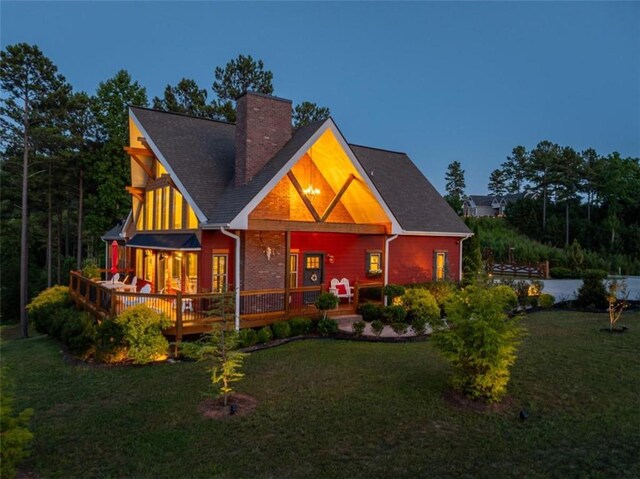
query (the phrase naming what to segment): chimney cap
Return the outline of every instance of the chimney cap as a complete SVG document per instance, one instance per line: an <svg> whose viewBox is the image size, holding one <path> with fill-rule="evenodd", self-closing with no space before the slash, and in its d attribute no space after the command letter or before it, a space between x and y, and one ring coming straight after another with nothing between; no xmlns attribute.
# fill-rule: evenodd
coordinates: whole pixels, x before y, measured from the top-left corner
<svg viewBox="0 0 640 479"><path fill-rule="evenodd" d="M251 91L247 91L239 95L236 99L236 101L240 100L242 97L250 95L252 96L256 96L266 98L272 100L280 101L292 104L292 100L279 97L267 94L256 92Z"/></svg>

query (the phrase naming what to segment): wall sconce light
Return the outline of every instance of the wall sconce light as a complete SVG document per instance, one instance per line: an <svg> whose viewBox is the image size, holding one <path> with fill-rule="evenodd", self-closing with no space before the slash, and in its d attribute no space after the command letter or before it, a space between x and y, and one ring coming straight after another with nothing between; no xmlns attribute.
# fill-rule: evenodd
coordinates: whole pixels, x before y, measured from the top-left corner
<svg viewBox="0 0 640 479"><path fill-rule="evenodd" d="M333 264L335 260L334 256L330 254L327 254L327 260L329 264Z"/></svg>

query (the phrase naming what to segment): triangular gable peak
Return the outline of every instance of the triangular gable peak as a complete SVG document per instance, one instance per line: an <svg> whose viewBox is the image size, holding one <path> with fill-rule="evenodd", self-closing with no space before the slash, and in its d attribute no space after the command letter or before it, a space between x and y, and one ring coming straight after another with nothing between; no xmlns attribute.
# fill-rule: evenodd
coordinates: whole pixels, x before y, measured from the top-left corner
<svg viewBox="0 0 640 479"><path fill-rule="evenodd" d="M327 119L253 199L245 207L230 224L230 228L247 229L270 229L287 228L286 223L311 230L330 230L390 233L401 232L399 224L353 153L332 119Z"/></svg>
<svg viewBox="0 0 640 479"><path fill-rule="evenodd" d="M137 211L142 202L136 197L135 191L144 189L151 181L155 180L164 174L168 174L171 180L171 186L177 189L201 223L206 222L207 218L192 198L180 179L137 117L132 109L129 109L129 147L124 148L131 157L131 178L132 182L130 191L134 199L134 211Z"/></svg>

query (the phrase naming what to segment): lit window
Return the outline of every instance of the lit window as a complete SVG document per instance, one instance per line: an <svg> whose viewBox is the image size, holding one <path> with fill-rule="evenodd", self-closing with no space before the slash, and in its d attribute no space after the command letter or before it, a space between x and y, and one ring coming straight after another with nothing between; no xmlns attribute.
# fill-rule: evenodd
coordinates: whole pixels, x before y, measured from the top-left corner
<svg viewBox="0 0 640 479"><path fill-rule="evenodd" d="M224 254L214 254L212 257L212 292L217 293L225 291L227 283L228 271L228 255Z"/></svg>
<svg viewBox="0 0 640 479"><path fill-rule="evenodd" d="M366 257L366 275L369 277L379 277L382 273L382 253L377 251L367 252Z"/></svg>
<svg viewBox="0 0 640 479"><path fill-rule="evenodd" d="M193 210L190 206L187 205L187 212L188 210L187 219L187 228L190 229L197 229L198 225L198 221L196 216Z"/></svg>
<svg viewBox="0 0 640 479"><path fill-rule="evenodd" d="M314 256L307 256L306 259L306 269L319 269L320 267L320 256L316 255L312 255Z"/></svg>
<svg viewBox="0 0 640 479"><path fill-rule="evenodd" d="M445 280L447 275L447 252L435 252L434 264L435 274L435 279L439 281L440 280Z"/></svg>
<svg viewBox="0 0 640 479"><path fill-rule="evenodd" d="M154 195L154 191L149 191L146 193L145 210L145 230L153 230L153 211Z"/></svg>
<svg viewBox="0 0 640 479"><path fill-rule="evenodd" d="M290 273L289 280L289 288L296 288L298 284L298 254L291 254L289 258Z"/></svg>
<svg viewBox="0 0 640 479"><path fill-rule="evenodd" d="M173 190L173 229L182 229L183 207L182 195L177 191Z"/></svg>

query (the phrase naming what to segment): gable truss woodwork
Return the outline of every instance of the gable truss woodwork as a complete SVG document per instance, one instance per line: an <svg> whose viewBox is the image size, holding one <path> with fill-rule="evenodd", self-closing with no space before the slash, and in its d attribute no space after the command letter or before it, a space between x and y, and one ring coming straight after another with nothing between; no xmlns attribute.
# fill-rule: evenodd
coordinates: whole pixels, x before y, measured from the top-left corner
<svg viewBox="0 0 640 479"><path fill-rule="evenodd" d="M142 202L144 202L145 193L145 189L143 188L130 186L126 186L125 189L133 196L137 199Z"/></svg>
<svg viewBox="0 0 640 479"><path fill-rule="evenodd" d="M155 158L155 155L150 151L146 149L142 148L128 147L124 147L124 149L139 166L145 171L149 178L155 179L155 175L153 174L153 170L141 159L144 157L150 157Z"/></svg>
<svg viewBox="0 0 640 479"><path fill-rule="evenodd" d="M346 181L327 207L322 215L318 213L311 201L305 193L302 187L293 172L289 171L287 175L305 205L317 223L324 223L338 204L352 182L357 179L354 174L350 174Z"/></svg>

